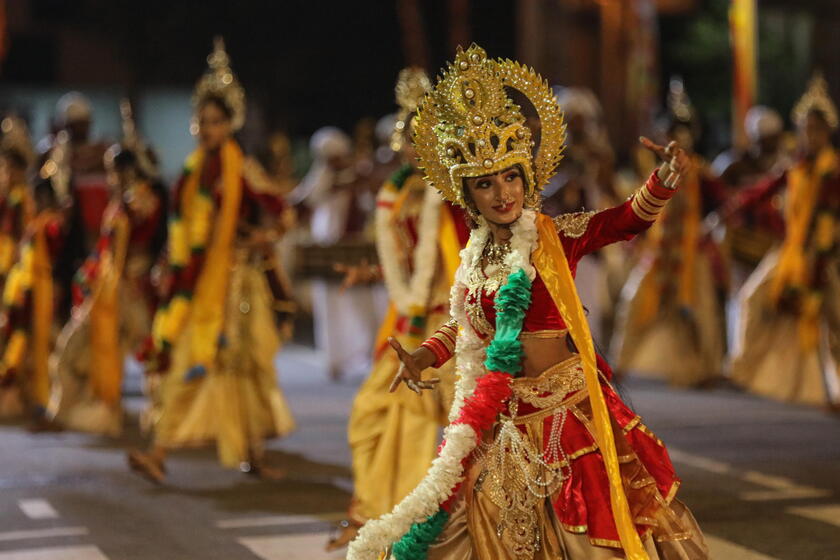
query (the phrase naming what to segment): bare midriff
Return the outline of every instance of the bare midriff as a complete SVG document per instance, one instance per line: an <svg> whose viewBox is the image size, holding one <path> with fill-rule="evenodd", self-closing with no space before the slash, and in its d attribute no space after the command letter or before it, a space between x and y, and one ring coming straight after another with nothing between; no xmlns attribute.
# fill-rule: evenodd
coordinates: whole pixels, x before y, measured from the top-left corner
<svg viewBox="0 0 840 560"><path fill-rule="evenodd" d="M523 359L522 375L526 377L537 377L552 366L574 356L567 344L566 333L556 338L525 338L521 339L524 358Z"/></svg>

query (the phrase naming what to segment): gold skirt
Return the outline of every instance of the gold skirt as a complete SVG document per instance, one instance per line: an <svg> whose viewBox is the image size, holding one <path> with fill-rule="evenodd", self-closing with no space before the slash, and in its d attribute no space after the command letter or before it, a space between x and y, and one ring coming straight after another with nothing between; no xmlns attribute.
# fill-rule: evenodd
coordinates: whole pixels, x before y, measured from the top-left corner
<svg viewBox="0 0 840 560"><path fill-rule="evenodd" d="M657 282L656 275L662 273L647 263L640 264L634 269L623 290L621 303L617 314L616 327L610 350L618 370L650 378L666 380L677 386L692 386L720 377L725 354L725 327L722 308L716 294L710 261L703 253L697 255L695 270L695 301L691 317L683 316L675 306L662 299L653 317L645 317L647 305L646 296L658 288L651 284Z"/></svg>
<svg viewBox="0 0 840 560"><path fill-rule="evenodd" d="M123 410L119 402L107 403L96 395L91 381L91 312L92 300L88 300L75 310L70 319L60 332L49 362L51 382L51 393L47 414L66 429L117 437L121 434L123 426ZM119 319L118 348L116 352L121 356L133 354L150 332L151 322L151 311L143 283L149 268L149 258L144 255L129 256L119 287L118 306ZM120 386L122 381L122 367L115 373L121 377L113 382Z"/></svg>
<svg viewBox="0 0 840 560"><path fill-rule="evenodd" d="M827 284L819 320L820 335L818 345L810 350L802 349L799 342L798 317L790 313L781 313L775 310L770 302L769 291L778 262L779 253L777 249L768 254L743 287L738 295L741 310L731 364L732 380L750 392L777 400L817 406L840 402L840 305L840 281L837 264L827 267Z"/></svg>
<svg viewBox="0 0 840 560"><path fill-rule="evenodd" d="M250 262L244 252L238 254L231 270L224 333L227 343L220 348L215 362L201 378L187 380L186 375L191 366L190 336L193 329L188 318L186 327L174 346L169 370L151 391L152 407L148 419L154 431L155 444L168 449L216 444L220 462L226 467L235 468L261 452L266 438L284 436L294 429L294 421L287 403L277 384L274 360L282 342L274 322L273 298L262 270Z"/></svg>
<svg viewBox="0 0 840 560"><path fill-rule="evenodd" d="M474 454L458 501L442 534L429 550L429 560L609 560L626 558L618 542L597 539L583 526L566 526L559 518L554 506L565 497L564 489L574 487L572 477L579 476L575 463L582 460L592 466L600 463L591 461L598 448L575 446L570 441L585 441L577 435L564 434L563 430L591 431L589 407L578 356L547 369L539 378L519 378L513 381L514 402L527 403L529 412L519 417L516 404L508 417L503 415L488 439ZM679 484L673 483L671 495L663 496L624 435L633 429L646 430L637 417L620 427L613 418L623 482L634 519L650 527L643 534L643 543L651 560L701 560L709 557L701 532L689 510L672 495Z"/></svg>

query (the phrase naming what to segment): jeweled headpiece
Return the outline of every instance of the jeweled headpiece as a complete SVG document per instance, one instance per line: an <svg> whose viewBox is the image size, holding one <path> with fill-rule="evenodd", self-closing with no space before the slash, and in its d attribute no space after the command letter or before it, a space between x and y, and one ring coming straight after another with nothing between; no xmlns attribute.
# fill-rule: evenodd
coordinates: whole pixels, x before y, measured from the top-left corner
<svg viewBox="0 0 840 560"><path fill-rule="evenodd" d="M407 67L400 71L395 88L396 101L399 107L395 120L391 143L392 150L398 151L403 147L405 130L408 125L411 114L416 112L426 93L431 89L432 85L427 73L419 67Z"/></svg>
<svg viewBox="0 0 840 560"><path fill-rule="evenodd" d="M424 98L414 125L414 141L421 167L432 185L438 189L446 200L464 206L463 179L497 173L515 165L521 166L526 184L526 202L535 208L539 203L539 193L554 173L562 157L565 135L563 115L549 85L532 69L510 60L490 60L482 48L474 44L467 51L458 48L454 62L449 64L435 86ZM540 120L540 145L536 157L532 155L531 132L519 107L508 97L506 88L518 90L533 104Z"/></svg>
<svg viewBox="0 0 840 560"><path fill-rule="evenodd" d="M192 100L194 106L199 106L201 102L209 97L220 97L232 113L231 125L234 131L238 130L244 125L246 104L244 89L230 68L230 59L225 50L224 42L221 37L215 37L214 42L214 51L207 57L208 69L196 85Z"/></svg>
<svg viewBox="0 0 840 560"><path fill-rule="evenodd" d="M2 140L0 140L0 149L6 152L13 152L17 154L27 167L31 166L35 159L35 156L27 127L25 123L21 118L14 116L8 116L1 121L0 128L2 132Z"/></svg>
<svg viewBox="0 0 840 560"><path fill-rule="evenodd" d="M130 101L127 99L122 99L120 103L120 110L122 122L123 137L119 145L112 146L106 152L104 157L106 168L113 166L114 159L118 152L123 150L127 150L133 153L141 172L148 178L156 178L158 175L158 169L156 165L149 156L149 151L145 143L140 136L137 130Z"/></svg>
<svg viewBox="0 0 840 560"><path fill-rule="evenodd" d="M809 112L814 111L819 111L824 117L832 131L837 129L838 125L838 116L837 107L831 99L826 81L821 72L817 72L811 79L807 90L795 105L792 111L792 119L796 124L800 124L804 122Z"/></svg>

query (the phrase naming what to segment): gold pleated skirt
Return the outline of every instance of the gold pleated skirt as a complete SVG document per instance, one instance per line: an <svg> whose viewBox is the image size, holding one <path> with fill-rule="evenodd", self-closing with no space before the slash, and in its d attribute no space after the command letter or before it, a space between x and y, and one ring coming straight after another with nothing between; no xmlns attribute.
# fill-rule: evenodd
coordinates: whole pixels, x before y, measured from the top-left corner
<svg viewBox="0 0 840 560"><path fill-rule="evenodd" d="M262 450L265 439L284 436L294 429L294 420L285 398L278 386L274 360L282 343L274 321L273 298L262 270L250 262L245 253L238 253L231 272L224 330L225 344L220 348L215 361L202 377L191 379L185 378L191 366L190 337L193 328L188 317L185 328L173 348L169 370L151 391L152 407L148 419L154 431L155 444L168 449L209 445L215 444L221 465L236 469L242 462L250 461Z"/></svg>
<svg viewBox="0 0 840 560"><path fill-rule="evenodd" d="M428 560L609 560L626 558L618 542L601 542L587 533L586 527L567 527L558 519L553 503L562 497L561 485L552 489L546 484L544 498L530 493L532 487L524 489L515 475L495 476L499 463L495 458L498 453L506 454L510 472L520 469L523 463L537 467L530 472L545 481L550 480L545 468L532 459L523 460L511 449L529 446L541 455L551 447L551 436L546 429L546 421L559 412L585 419L590 413L586 391L580 389L582 382L579 358L575 357L546 370L539 378L521 378L514 380L514 395L533 396L532 402L560 402L550 407L512 419L522 438L522 445L487 441L479 453L474 455L466 475L459 499L439 539L430 547ZM625 489L636 519L651 527L644 533L643 544L651 560L706 560L708 551L702 534L691 512L671 495L664 497L659 494L653 480L628 444L621 439L622 428L613 421ZM569 450L557 461L570 469L573 462L598 451L591 449ZM637 416L630 428L642 428ZM552 400L552 386L561 398ZM492 438L497 438L501 427L497 424Z"/></svg>

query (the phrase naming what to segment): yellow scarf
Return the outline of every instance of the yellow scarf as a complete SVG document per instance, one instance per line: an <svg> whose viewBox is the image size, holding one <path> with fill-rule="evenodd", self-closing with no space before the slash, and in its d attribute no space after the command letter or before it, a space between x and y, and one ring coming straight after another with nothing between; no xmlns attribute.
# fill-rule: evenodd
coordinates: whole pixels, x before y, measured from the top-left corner
<svg viewBox="0 0 840 560"><path fill-rule="evenodd" d="M28 193L26 185L17 185L12 187L7 197L7 206L11 207L19 205L20 207L17 211L20 215L20 231L6 232L0 233L0 275L5 275L9 273L15 262L17 250L21 239L13 237L15 234L19 235L26 230L27 225L32 218L33 210L33 205L32 200Z"/></svg>
<svg viewBox="0 0 840 560"><path fill-rule="evenodd" d="M772 303L776 305L787 288L805 288L811 281L806 253L806 242L814 216L821 188L825 177L836 172L838 168L838 158L834 148L828 147L819 152L813 166L801 161L788 172L787 183L787 198L785 206L785 237L779 253L779 261L770 286L769 296ZM804 350L814 349L818 340L818 316L820 305L818 297L805 296L799 324L799 335L800 347Z"/></svg>
<svg viewBox="0 0 840 560"><path fill-rule="evenodd" d="M120 401L123 367L123 358L119 338L119 287L124 269L130 231L130 226L127 216L123 213L111 208L106 227L112 229L113 240L111 246L99 256L99 271L93 293L90 314L91 365L90 369L91 383L94 394L108 405L115 405Z"/></svg>
<svg viewBox="0 0 840 560"><path fill-rule="evenodd" d="M595 436L603 458L610 486L610 499L614 519L622 546L628 560L648 560L647 556L633 522L621 478L614 437L609 415L599 381L594 345L588 323L562 246L551 218L543 214L538 214L537 223L539 243L532 256L532 261L562 316L579 351L581 357L596 430Z"/></svg>
<svg viewBox="0 0 840 560"><path fill-rule="evenodd" d="M222 183L221 205L216 215L214 202L198 192L202 166L206 155L200 148L188 157L188 168L192 169L183 188L179 207L181 218L170 224L169 257L171 263L186 264L193 247L203 246L205 259L191 298L177 293L167 307L156 315L154 329L156 342L174 341L182 331L188 316L191 315L191 361L196 366L208 367L215 359L224 322L225 300L242 195L243 153L235 141L229 140L221 147Z"/></svg>

